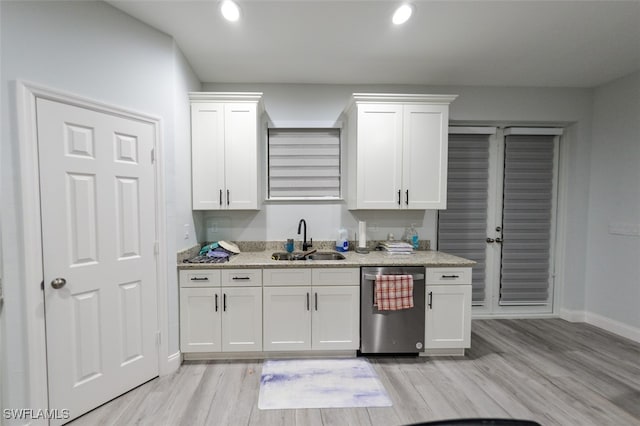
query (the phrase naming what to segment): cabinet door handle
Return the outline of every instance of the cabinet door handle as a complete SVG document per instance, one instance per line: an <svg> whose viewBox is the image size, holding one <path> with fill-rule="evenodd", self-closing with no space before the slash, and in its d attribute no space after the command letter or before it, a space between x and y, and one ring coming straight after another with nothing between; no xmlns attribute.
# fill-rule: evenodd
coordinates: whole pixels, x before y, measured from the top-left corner
<svg viewBox="0 0 640 426"><path fill-rule="evenodd" d="M406 204L408 207L409 203L409 191L407 188L406 193Z"/></svg>
<svg viewBox="0 0 640 426"><path fill-rule="evenodd" d="M444 279L454 279L459 278L459 275L441 275L441 278Z"/></svg>
<svg viewBox="0 0 640 426"><path fill-rule="evenodd" d="M226 301L226 294L227 293L223 294L223 311L227 312L226 311L226 306L227 308Z"/></svg>
<svg viewBox="0 0 640 426"><path fill-rule="evenodd" d="M215 294L215 312L218 312L218 294Z"/></svg>
<svg viewBox="0 0 640 426"><path fill-rule="evenodd" d="M429 298L428 301L428 305L429 309L432 309L433 293L434 292L429 292L428 294Z"/></svg>
<svg viewBox="0 0 640 426"><path fill-rule="evenodd" d="M227 205L231 204L230 203L230 190L227 189L226 194L227 192Z"/></svg>
<svg viewBox="0 0 640 426"><path fill-rule="evenodd" d="M241 277L234 276L233 278L232 276L232 280L250 280L251 278L247 276Z"/></svg>
<svg viewBox="0 0 640 426"><path fill-rule="evenodd" d="M315 311L318 311L318 298L317 291L314 295Z"/></svg>
<svg viewBox="0 0 640 426"><path fill-rule="evenodd" d="M400 207L401 203L401 191L399 188L398 193L398 204Z"/></svg>
<svg viewBox="0 0 640 426"><path fill-rule="evenodd" d="M219 205L222 206L222 189L220 189L219 192Z"/></svg>
<svg viewBox="0 0 640 426"><path fill-rule="evenodd" d="M193 281L208 281L208 277L191 277L190 280Z"/></svg>
<svg viewBox="0 0 640 426"><path fill-rule="evenodd" d="M310 308L310 295L308 291L306 294L306 299L307 309L309 312Z"/></svg>

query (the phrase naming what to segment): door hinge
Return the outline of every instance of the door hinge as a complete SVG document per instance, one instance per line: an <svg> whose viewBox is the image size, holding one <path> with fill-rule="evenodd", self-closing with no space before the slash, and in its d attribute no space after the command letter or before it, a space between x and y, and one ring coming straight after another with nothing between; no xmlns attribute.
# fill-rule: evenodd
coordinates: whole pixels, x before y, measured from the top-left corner
<svg viewBox="0 0 640 426"><path fill-rule="evenodd" d="M154 255L158 255L159 253L159 242L157 241L155 242L154 243Z"/></svg>
<svg viewBox="0 0 640 426"><path fill-rule="evenodd" d="M151 151L151 162L152 164L155 163L155 148L152 148Z"/></svg>
<svg viewBox="0 0 640 426"><path fill-rule="evenodd" d="M42 280L40 284L41 291L42 289L44 292L44 280Z"/></svg>
<svg viewBox="0 0 640 426"><path fill-rule="evenodd" d="M162 332L158 331L156 333L156 346L158 346L158 348L161 344L161 333Z"/></svg>

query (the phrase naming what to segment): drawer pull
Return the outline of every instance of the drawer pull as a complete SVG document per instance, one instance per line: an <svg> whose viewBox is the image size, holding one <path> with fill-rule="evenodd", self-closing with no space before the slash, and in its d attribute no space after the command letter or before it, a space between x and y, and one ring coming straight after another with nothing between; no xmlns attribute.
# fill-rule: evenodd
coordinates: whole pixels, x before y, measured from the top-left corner
<svg viewBox="0 0 640 426"><path fill-rule="evenodd" d="M247 276L243 277L239 277L235 276L231 278L233 279L231 280L249 280L252 278Z"/></svg>
<svg viewBox="0 0 640 426"><path fill-rule="evenodd" d="M441 278L444 279L454 279L459 278L459 275L441 275Z"/></svg>
<svg viewBox="0 0 640 426"><path fill-rule="evenodd" d="M190 280L193 281L207 281L209 280L208 277L191 277Z"/></svg>

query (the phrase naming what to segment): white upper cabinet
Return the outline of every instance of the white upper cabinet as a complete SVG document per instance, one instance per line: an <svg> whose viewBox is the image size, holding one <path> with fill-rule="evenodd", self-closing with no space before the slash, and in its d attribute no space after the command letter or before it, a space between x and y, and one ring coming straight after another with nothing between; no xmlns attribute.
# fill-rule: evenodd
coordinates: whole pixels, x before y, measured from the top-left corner
<svg viewBox="0 0 640 426"><path fill-rule="evenodd" d="M448 116L449 104L457 97L453 95L408 95L354 94L346 111L347 123L348 205L350 209L446 209L447 156L448 140Z"/></svg>
<svg viewBox="0 0 640 426"><path fill-rule="evenodd" d="M258 188L260 116L262 111L261 93L228 93L194 92L189 94L191 99L192 165L192 197L194 210L249 210L258 209Z"/></svg>

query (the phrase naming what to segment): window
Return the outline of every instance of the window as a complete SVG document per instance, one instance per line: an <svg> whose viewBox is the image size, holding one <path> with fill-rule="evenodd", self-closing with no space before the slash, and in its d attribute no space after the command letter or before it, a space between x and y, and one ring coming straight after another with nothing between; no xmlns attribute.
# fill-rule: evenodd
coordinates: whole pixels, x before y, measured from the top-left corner
<svg viewBox="0 0 640 426"><path fill-rule="evenodd" d="M331 128L311 129L279 129L268 130L268 200L314 200L341 199L341 156L340 129Z"/></svg>

